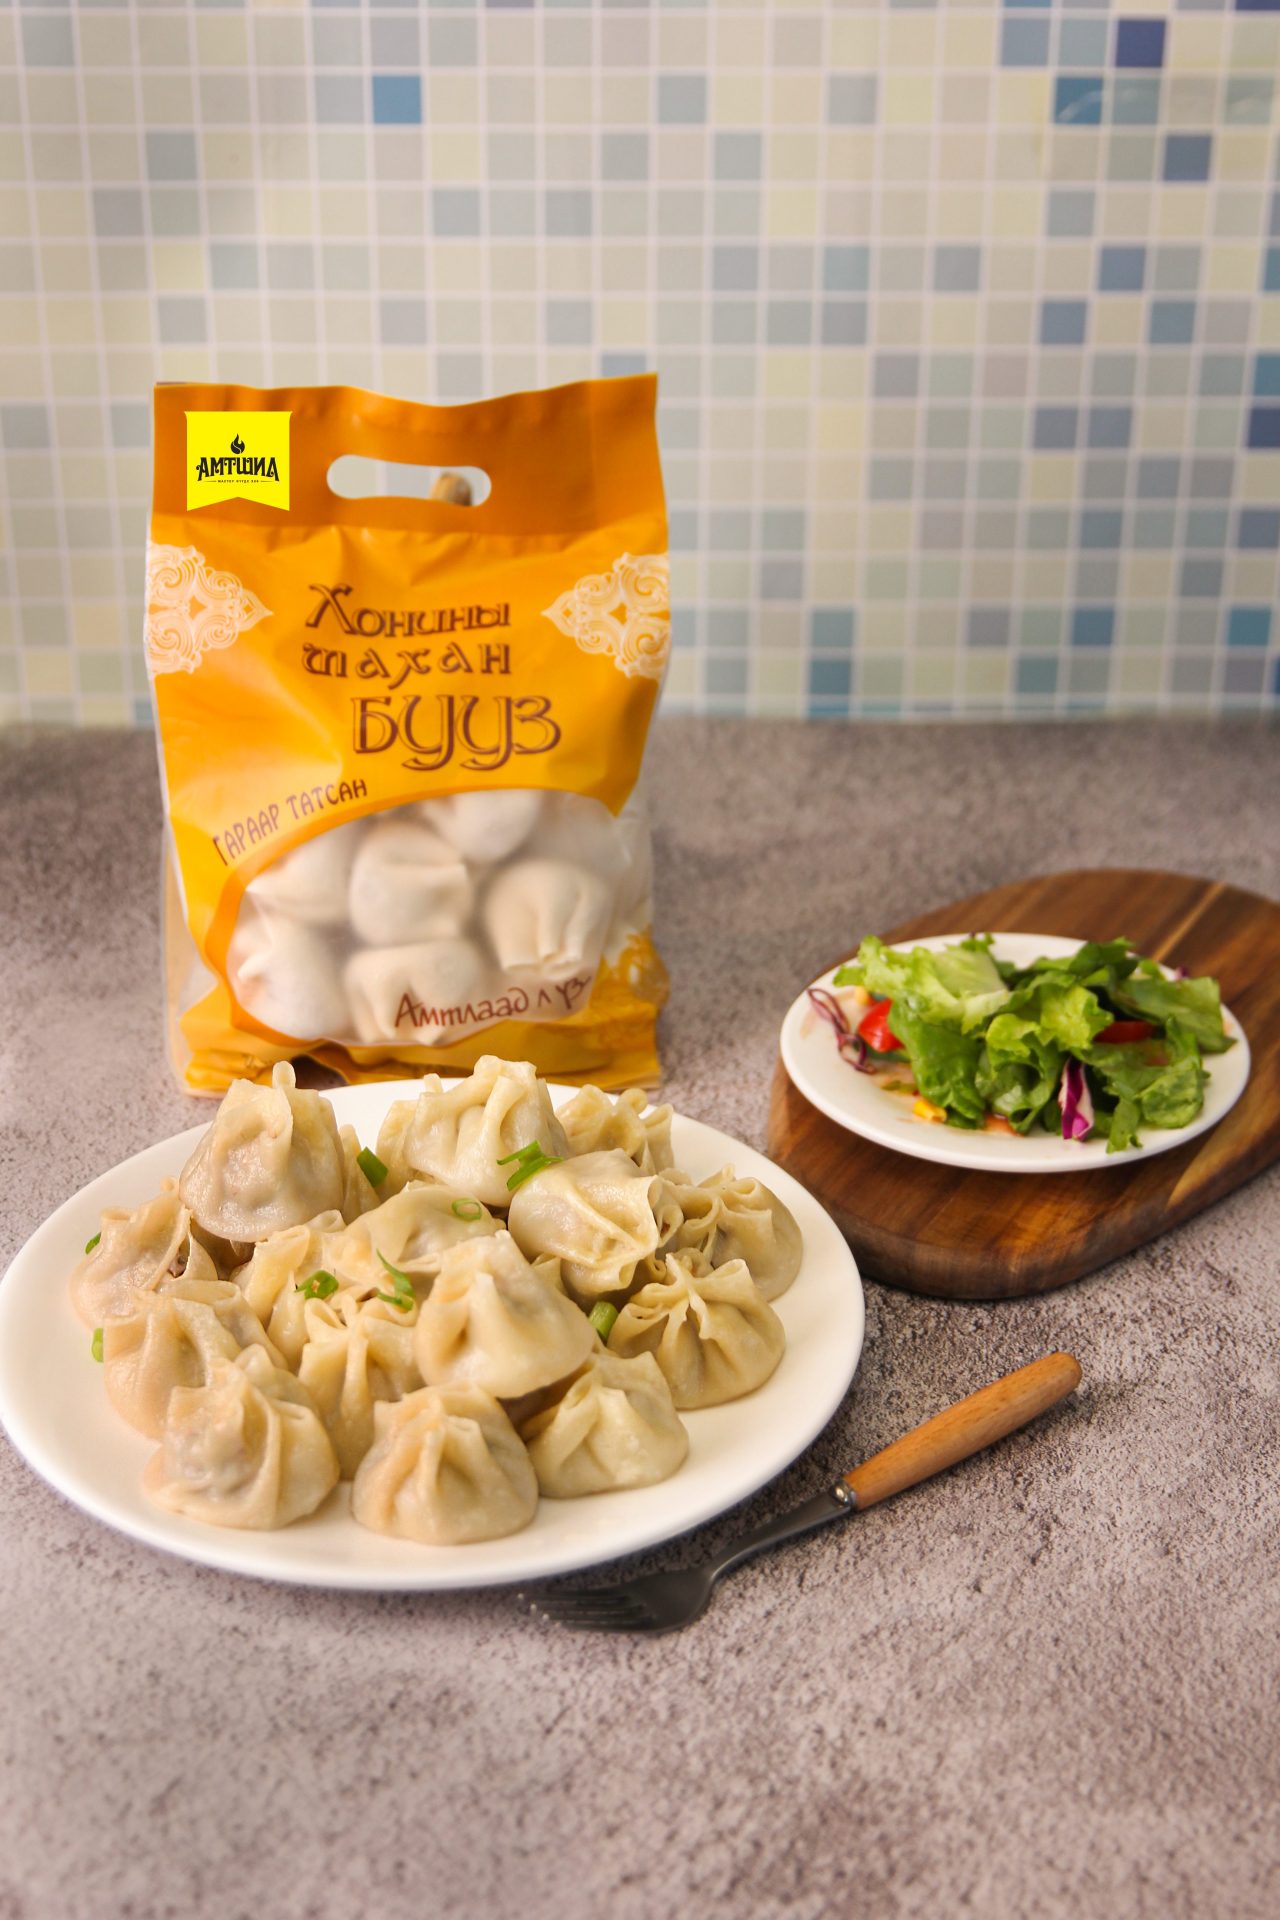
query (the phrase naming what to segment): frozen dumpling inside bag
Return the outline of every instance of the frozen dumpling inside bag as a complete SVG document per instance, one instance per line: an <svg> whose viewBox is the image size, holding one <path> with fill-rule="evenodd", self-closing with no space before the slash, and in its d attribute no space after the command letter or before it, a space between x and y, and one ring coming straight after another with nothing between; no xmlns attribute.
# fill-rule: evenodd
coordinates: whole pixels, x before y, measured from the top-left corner
<svg viewBox="0 0 1280 1920"><path fill-rule="evenodd" d="M259 906L247 893L227 955L227 984L246 1013L274 1032L320 1039L348 1033L351 1016L330 930L302 921L272 907Z"/></svg>
<svg viewBox="0 0 1280 1920"><path fill-rule="evenodd" d="M578 976L595 976L613 909L613 896L607 883L589 869L563 860L536 859L517 862L499 869L486 889L481 910L484 926L498 964L517 981L544 981L557 984Z"/></svg>
<svg viewBox="0 0 1280 1920"><path fill-rule="evenodd" d="M492 983L491 967L479 947L467 938L449 937L393 947L360 949L347 961L344 976L350 1007L350 1023L359 1039L366 1044L401 1040L410 1045L432 1045L477 1024L464 1010L484 1000Z"/></svg>
<svg viewBox="0 0 1280 1920"><path fill-rule="evenodd" d="M460 935L470 917L475 891L466 863L448 841L420 821L410 819L406 809L372 825L361 843L352 867L349 899L351 926L362 943L382 948Z"/></svg>
<svg viewBox="0 0 1280 1920"><path fill-rule="evenodd" d="M301 843L261 871L247 886L245 898L283 913L298 922L315 927L341 927L347 919L347 898L353 861L365 823L354 821L327 830Z"/></svg>
<svg viewBox="0 0 1280 1920"><path fill-rule="evenodd" d="M449 843L470 865L488 865L507 859L528 840L542 813L547 796L540 792L516 789L459 793L419 803L416 815Z"/></svg>

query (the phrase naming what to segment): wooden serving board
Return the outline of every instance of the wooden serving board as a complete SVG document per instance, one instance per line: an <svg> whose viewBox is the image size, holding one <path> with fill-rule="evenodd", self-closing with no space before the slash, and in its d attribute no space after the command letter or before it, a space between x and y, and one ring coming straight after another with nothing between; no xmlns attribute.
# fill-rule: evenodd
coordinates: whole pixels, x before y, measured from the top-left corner
<svg viewBox="0 0 1280 1920"><path fill-rule="evenodd" d="M1096 1269L1199 1212L1280 1157L1280 906L1254 893L1192 877L1150 870L1074 870L1022 881L941 908L889 930L889 942L964 931L1027 932L1104 940L1124 935L1148 956L1215 977L1251 1043L1252 1076L1239 1102L1217 1126L1181 1148L1154 1156L1138 1152L1104 1169L1055 1175L1005 1175L936 1165L867 1142L822 1115L795 1089L779 1060L772 1088L769 1153L811 1191L837 1220L867 1276L927 1295L974 1299L1014 1298L1050 1290Z"/></svg>

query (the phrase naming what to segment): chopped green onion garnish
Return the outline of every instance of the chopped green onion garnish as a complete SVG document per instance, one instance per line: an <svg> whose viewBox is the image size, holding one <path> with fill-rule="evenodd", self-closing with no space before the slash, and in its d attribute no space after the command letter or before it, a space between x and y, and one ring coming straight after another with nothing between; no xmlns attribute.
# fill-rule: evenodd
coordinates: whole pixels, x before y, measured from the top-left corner
<svg viewBox="0 0 1280 1920"><path fill-rule="evenodd" d="M363 1148L356 1157L356 1162L373 1188L380 1187L387 1179L389 1169L371 1149Z"/></svg>
<svg viewBox="0 0 1280 1920"><path fill-rule="evenodd" d="M86 1255L92 1252L95 1247L100 1243L101 1237L100 1231L90 1238L85 1245L84 1251Z"/></svg>
<svg viewBox="0 0 1280 1920"><path fill-rule="evenodd" d="M534 1142L496 1161L499 1166L517 1162L517 1169L508 1179L506 1183L508 1190L514 1192L526 1181L547 1167L560 1163L560 1157L547 1155L538 1142Z"/></svg>
<svg viewBox="0 0 1280 1920"><path fill-rule="evenodd" d="M593 1307L588 1317L590 1323L597 1333L603 1343L607 1344L609 1337L618 1318L618 1309L610 1303L599 1300Z"/></svg>
<svg viewBox="0 0 1280 1920"><path fill-rule="evenodd" d="M91 1356L98 1363L103 1363L103 1328L99 1327L94 1329L91 1342Z"/></svg>
<svg viewBox="0 0 1280 1920"><path fill-rule="evenodd" d="M334 1275L326 1270L317 1270L305 1281L297 1284L295 1290L301 1292L306 1299L326 1299L338 1290L339 1282Z"/></svg>
<svg viewBox="0 0 1280 1920"><path fill-rule="evenodd" d="M482 1217L484 1209L479 1202L471 1199L455 1199L452 1203L451 1212L460 1220L470 1222L478 1220Z"/></svg>
<svg viewBox="0 0 1280 1920"><path fill-rule="evenodd" d="M393 1295L375 1291L375 1297L403 1312L411 1310L415 1303L412 1279L408 1274L394 1266L378 1249L378 1259L393 1278L395 1289Z"/></svg>

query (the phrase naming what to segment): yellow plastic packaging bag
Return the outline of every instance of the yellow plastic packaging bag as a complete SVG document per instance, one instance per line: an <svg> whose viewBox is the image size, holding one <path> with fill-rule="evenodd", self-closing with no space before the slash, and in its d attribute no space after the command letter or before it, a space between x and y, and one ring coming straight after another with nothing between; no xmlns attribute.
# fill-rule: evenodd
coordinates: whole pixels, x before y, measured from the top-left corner
<svg viewBox="0 0 1280 1920"><path fill-rule="evenodd" d="M471 1067L482 1052L532 1060L549 1078L623 1085L656 1079L655 1022L668 982L650 935L650 837L636 785L670 642L666 519L654 423L655 381L645 377L597 381L452 408L420 405L345 388L259 390L215 384L156 388L154 491L147 567L145 632L169 828L165 953L172 1053L187 1088L217 1095L238 1075L263 1080L277 1061L308 1053L352 1081ZM334 460L350 454L423 468L483 470L491 487L484 500L337 495L327 479Z"/></svg>

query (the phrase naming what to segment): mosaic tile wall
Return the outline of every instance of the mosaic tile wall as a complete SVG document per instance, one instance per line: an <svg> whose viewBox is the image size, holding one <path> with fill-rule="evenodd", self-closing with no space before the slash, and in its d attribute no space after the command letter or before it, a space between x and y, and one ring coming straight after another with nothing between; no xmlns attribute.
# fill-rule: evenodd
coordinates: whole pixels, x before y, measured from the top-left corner
<svg viewBox="0 0 1280 1920"><path fill-rule="evenodd" d="M1276 189L1280 0L839 4L474 4L30 4L0 7L0 417L5 485L0 715L103 723L149 716L137 639L152 380L351 381L418 397L456 397L656 365L674 550L675 648L667 696L672 707L831 715L1255 709L1280 704L1280 200Z"/></svg>

